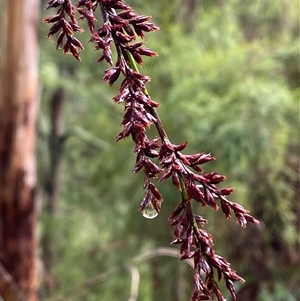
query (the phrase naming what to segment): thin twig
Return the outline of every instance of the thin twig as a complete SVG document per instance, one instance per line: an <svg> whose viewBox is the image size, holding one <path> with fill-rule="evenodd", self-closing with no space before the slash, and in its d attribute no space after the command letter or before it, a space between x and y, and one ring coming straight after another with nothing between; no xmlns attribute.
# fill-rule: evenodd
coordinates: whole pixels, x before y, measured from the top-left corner
<svg viewBox="0 0 300 301"><path fill-rule="evenodd" d="M118 268L113 269L95 276L77 285L71 289L60 295L55 297L44 299L44 301L63 301L68 300L82 292L91 288L95 285L106 280L110 277L125 271L132 271L132 268L141 263L155 257L161 256L165 256L177 258L180 258L180 255L177 249L162 247L153 250L142 253L131 260L129 264L125 264ZM193 268L193 261L191 259L183 261ZM136 298L137 296L137 289L136 291ZM131 289L131 293L134 291ZM131 294L131 299L133 295Z"/></svg>
<svg viewBox="0 0 300 301"><path fill-rule="evenodd" d="M136 266L132 266L131 268L130 266L131 280L131 289L130 296L128 301L136 301L137 297L138 297L138 293L140 278L140 274L138 269Z"/></svg>

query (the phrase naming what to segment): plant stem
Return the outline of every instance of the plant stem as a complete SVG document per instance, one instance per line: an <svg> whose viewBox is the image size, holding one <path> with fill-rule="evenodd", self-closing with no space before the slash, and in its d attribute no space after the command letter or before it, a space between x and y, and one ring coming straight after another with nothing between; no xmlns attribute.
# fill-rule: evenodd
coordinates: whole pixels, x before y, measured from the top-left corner
<svg viewBox="0 0 300 301"><path fill-rule="evenodd" d="M156 119L156 122L154 122L157 130L162 141L169 141L169 139L163 125L161 120L155 108L151 107L146 107L147 111ZM137 65L132 55L129 51L126 51L127 55L129 60L130 66L133 70L139 73L139 70ZM150 97L149 93L146 87L141 91L147 96Z"/></svg>
<svg viewBox="0 0 300 301"><path fill-rule="evenodd" d="M179 178L180 186L182 195L185 202L186 203L187 203L189 199L185 184L183 178L184 177L180 174L178 174Z"/></svg>

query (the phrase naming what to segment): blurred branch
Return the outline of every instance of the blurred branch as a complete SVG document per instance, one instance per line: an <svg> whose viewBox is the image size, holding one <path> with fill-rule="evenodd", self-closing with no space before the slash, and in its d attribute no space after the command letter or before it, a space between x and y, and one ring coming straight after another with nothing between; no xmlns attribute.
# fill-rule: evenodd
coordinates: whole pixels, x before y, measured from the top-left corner
<svg viewBox="0 0 300 301"><path fill-rule="evenodd" d="M136 301L136 300L138 296L139 283L140 279L140 274L138 268L136 266L132 266L130 269L131 275L131 292L130 297L128 301Z"/></svg>
<svg viewBox="0 0 300 301"><path fill-rule="evenodd" d="M93 277L79 284L68 291L59 296L51 298L43 299L46 301L62 301L69 300L76 295L81 294L95 285L101 282L118 273L130 270L132 276L131 295L128 301L135 301L137 297L138 293L139 277L139 273L135 266L154 257L161 256L165 256L177 258L181 257L177 249L161 247L150 251L142 253L132 259L129 263L122 266L100 274ZM193 260L189 259L184 261L186 263L194 269Z"/></svg>
<svg viewBox="0 0 300 301"><path fill-rule="evenodd" d="M0 264L0 297L3 297L5 301L6 300L26 301L25 297L22 292L14 281L10 274L7 271L2 264L1 262Z"/></svg>
<svg viewBox="0 0 300 301"><path fill-rule="evenodd" d="M179 258L181 257L177 249L162 247L143 253L134 258L132 261L133 264L138 264L154 257L161 256L165 256ZM190 260L186 260L186 263L192 267L194 269L193 260L189 259Z"/></svg>
<svg viewBox="0 0 300 301"><path fill-rule="evenodd" d="M65 142L66 140L72 136L75 136L94 147L104 151L111 149L111 144L104 140L97 137L90 132L78 126L74 126L74 127L68 129L61 137L61 142Z"/></svg>

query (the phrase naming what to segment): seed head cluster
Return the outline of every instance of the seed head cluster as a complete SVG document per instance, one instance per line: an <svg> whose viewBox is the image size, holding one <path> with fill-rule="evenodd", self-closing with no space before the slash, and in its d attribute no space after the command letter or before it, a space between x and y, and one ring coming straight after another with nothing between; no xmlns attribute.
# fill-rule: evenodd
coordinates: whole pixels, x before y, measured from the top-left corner
<svg viewBox="0 0 300 301"><path fill-rule="evenodd" d="M145 194L138 210L142 211L150 204L159 214L163 200L163 197L153 182L155 178L160 182L170 179L181 194L181 201L174 210L169 218L170 225L174 227L174 240L172 244L180 245L181 260L194 259L194 289L190 301L211 300L215 297L220 301L226 300L219 288L218 283L223 279L233 298L236 299L234 281L245 282L232 268L225 259L215 253L212 235L203 230L207 220L193 212L192 200L204 207L210 207L216 210L221 209L226 218L230 218L233 212L239 224L244 227L250 222L256 224L260 223L249 212L240 205L226 198L233 192L233 188L217 188L218 184L225 180L225 176L221 175L216 172L205 173L202 165L216 158L204 152L190 155L183 153L187 146L187 142L177 145L173 144L168 137L156 110L160 104L151 99L146 87L151 78L139 72L137 65L143 65L143 56L152 57L158 54L146 47L144 41L145 33L160 29L151 22L151 17L144 15L140 15L122 0L79 0L74 6L70 0L51 0L45 9L56 8L56 15L45 18L44 22L52 24L47 37L57 35L56 42L57 48L62 48L64 53L71 53L76 59L80 61L80 51L84 49L80 41L74 35L84 30L78 24L77 20L86 20L90 33L90 42L94 44L94 49L101 52L97 62L107 62L110 66L105 72L103 79L111 86L121 77L121 82L118 94L112 99L117 103L124 103L124 115L121 124L123 129L116 137L117 141L130 136L135 144L134 149L136 156L136 162L132 172L143 171ZM155 127L158 136L153 139L149 138L147 131L151 126ZM96 11L101 12L102 20L101 25L97 27ZM116 51L116 58L113 57L112 46Z"/></svg>

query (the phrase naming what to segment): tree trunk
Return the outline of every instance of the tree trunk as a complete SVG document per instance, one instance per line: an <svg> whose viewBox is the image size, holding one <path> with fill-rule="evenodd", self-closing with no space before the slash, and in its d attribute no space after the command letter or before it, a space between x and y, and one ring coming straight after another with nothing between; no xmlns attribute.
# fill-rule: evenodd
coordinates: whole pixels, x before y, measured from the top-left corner
<svg viewBox="0 0 300 301"><path fill-rule="evenodd" d="M38 103L38 58L37 25L39 9L39 0L26 0L18 1L8 0L3 2L2 29L1 82L0 123L0 182L1 188L0 199L1 213L0 228L1 246L0 259L1 263L0 284L0 294L5 301L19 300L34 301L38 300L37 294L36 237L35 228L37 219L34 201L36 186L35 137L36 114Z"/></svg>
<svg viewBox="0 0 300 301"><path fill-rule="evenodd" d="M183 25L184 29L185 29L186 33L190 33L192 31L197 11L196 12L197 5L201 4L201 0L181 0L181 2L180 6L182 9L183 10L180 16L181 17L180 20Z"/></svg>
<svg viewBox="0 0 300 301"><path fill-rule="evenodd" d="M45 197L45 213L48 227L43 236L41 241L41 245L45 266L50 276L48 277L49 281L45 281L45 288L47 296L49 297L56 285L54 280L52 271L56 261L56 254L55 243L57 235L53 224L56 220L58 208L58 201L60 190L62 161L63 157L63 151L64 143L63 139L64 129L64 122L63 115L65 98L63 89L59 88L54 93L50 102L50 114L51 130L48 141L50 163L48 176L44 185Z"/></svg>

